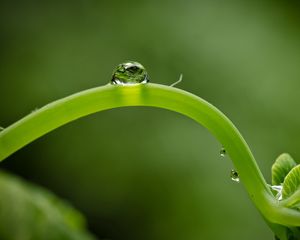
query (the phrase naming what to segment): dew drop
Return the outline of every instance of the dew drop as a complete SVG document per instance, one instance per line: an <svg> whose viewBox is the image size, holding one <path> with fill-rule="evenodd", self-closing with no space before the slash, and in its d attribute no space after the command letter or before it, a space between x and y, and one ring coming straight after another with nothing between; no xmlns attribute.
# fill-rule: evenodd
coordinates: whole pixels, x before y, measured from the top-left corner
<svg viewBox="0 0 300 240"><path fill-rule="evenodd" d="M115 69L112 76L111 84L120 85L126 85L139 84L148 83L149 81L148 75L145 68L139 63L133 61L129 61L118 65Z"/></svg>
<svg viewBox="0 0 300 240"><path fill-rule="evenodd" d="M223 146L220 151L220 155L221 157L225 157L226 155L226 150Z"/></svg>
<svg viewBox="0 0 300 240"><path fill-rule="evenodd" d="M0 132L4 130L4 128L0 126Z"/></svg>
<svg viewBox="0 0 300 240"><path fill-rule="evenodd" d="M230 174L231 180L237 182L238 184L240 180L238 172L234 170L231 170Z"/></svg>

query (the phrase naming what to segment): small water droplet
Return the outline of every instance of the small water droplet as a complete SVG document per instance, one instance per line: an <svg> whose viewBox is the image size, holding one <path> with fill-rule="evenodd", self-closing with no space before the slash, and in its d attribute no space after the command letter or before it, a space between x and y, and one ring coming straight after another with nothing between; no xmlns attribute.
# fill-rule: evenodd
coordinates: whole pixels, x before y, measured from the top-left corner
<svg viewBox="0 0 300 240"><path fill-rule="evenodd" d="M4 130L4 128L0 126L0 132Z"/></svg>
<svg viewBox="0 0 300 240"><path fill-rule="evenodd" d="M148 75L145 68L139 63L133 61L129 61L118 65L114 71L112 77L111 84L122 85L130 85L135 84L148 83L149 81Z"/></svg>
<svg viewBox="0 0 300 240"><path fill-rule="evenodd" d="M240 182L240 180L238 172L234 170L231 170L230 174L231 180L235 181L236 182Z"/></svg>
<svg viewBox="0 0 300 240"><path fill-rule="evenodd" d="M223 146L220 151L220 155L221 157L225 157L226 155L226 150Z"/></svg>

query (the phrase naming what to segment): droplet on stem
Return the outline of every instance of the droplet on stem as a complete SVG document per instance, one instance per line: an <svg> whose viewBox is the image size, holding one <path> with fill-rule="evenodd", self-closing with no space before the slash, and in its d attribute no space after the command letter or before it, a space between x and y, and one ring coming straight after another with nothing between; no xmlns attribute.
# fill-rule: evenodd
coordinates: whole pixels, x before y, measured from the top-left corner
<svg viewBox="0 0 300 240"><path fill-rule="evenodd" d="M149 81L148 75L145 68L139 63L133 61L129 61L118 65L114 71L112 77L111 84L122 85L126 85L139 84L148 83Z"/></svg>
<svg viewBox="0 0 300 240"><path fill-rule="evenodd" d="M226 155L226 150L223 146L220 151L220 155L221 157L225 157Z"/></svg>
<svg viewBox="0 0 300 240"><path fill-rule="evenodd" d="M238 183L240 182L240 180L238 172L234 170L231 170L230 174L231 180L232 180Z"/></svg>

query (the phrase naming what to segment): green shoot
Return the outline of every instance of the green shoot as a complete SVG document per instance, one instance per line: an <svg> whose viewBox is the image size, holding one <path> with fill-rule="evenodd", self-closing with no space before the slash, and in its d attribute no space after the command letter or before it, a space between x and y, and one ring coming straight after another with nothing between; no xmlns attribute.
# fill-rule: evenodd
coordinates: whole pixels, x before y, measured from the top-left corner
<svg viewBox="0 0 300 240"><path fill-rule="evenodd" d="M275 185L283 184L283 192L284 196L282 201L278 199L272 191L270 187L266 182L246 142L231 121L220 111L215 107L201 98L190 93L173 87L143 82L143 80L135 80L145 84L128 84L128 78L126 84L111 84L80 92L49 104L38 110L32 113L0 132L0 162L21 148L38 138L55 129L79 118L101 111L114 108L129 106L145 106L162 108L180 113L194 120L209 130L220 142L233 162L240 181L244 186L254 204L260 212L270 227L271 227L278 239L296 239L299 233L297 229L300 225L300 213L299 209L300 195L299 185L300 173L299 167L295 167L288 157L287 163L277 162L273 169L274 172L273 179ZM130 73L136 77L135 71L141 71L137 68L132 68ZM143 70L142 74L147 74Z"/></svg>

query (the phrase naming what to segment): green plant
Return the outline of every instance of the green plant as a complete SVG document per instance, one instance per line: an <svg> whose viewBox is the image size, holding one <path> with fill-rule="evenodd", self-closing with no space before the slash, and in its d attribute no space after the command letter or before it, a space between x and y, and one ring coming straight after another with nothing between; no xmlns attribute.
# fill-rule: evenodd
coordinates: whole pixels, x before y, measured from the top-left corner
<svg viewBox="0 0 300 240"><path fill-rule="evenodd" d="M233 124L223 113L206 101L190 93L170 86L149 83L145 69L139 64L131 62L119 65L115 71L111 84L81 92L51 103L32 113L0 132L0 161L4 159L27 144L49 132L69 122L96 112L113 108L128 106L145 106L162 108L177 112L187 116L206 127L220 142L233 162L238 172L238 176L234 172L235 178L239 177L246 189L251 199L275 234L277 239L300 239L300 188L300 168L288 154L283 154L277 159L272 168L272 186L267 184L246 142Z"/></svg>

